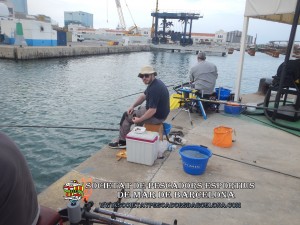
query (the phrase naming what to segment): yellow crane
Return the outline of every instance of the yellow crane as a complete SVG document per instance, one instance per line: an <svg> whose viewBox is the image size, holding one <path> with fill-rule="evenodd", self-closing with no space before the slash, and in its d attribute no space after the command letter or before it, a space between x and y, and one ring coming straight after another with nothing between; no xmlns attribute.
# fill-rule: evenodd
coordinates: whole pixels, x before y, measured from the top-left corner
<svg viewBox="0 0 300 225"><path fill-rule="evenodd" d="M134 25L127 30L126 31L126 26L123 14L122 7L120 1L121 0L115 0L116 5L117 7L119 18L119 24L118 29L119 29L123 30L125 35L132 36L132 35L136 36L140 36L141 35L139 29L138 31L138 27L135 23L133 17L129 8L127 4L126 0L125 1L126 7L127 7L132 20Z"/></svg>
<svg viewBox="0 0 300 225"><path fill-rule="evenodd" d="M116 6L118 11L119 19L119 29L125 31L125 35L135 35L139 36L141 35L136 24L135 23L133 17L129 8L127 4L126 0L125 1L125 3L127 7L130 14L132 20L134 24L135 25L128 29L130 30L126 30L126 26L123 14L121 5L120 0L115 0Z"/></svg>
<svg viewBox="0 0 300 225"><path fill-rule="evenodd" d="M127 4L126 0L125 1L126 7L127 7L129 12L134 25L134 26L129 29L126 34L127 35L134 35L139 36L141 35L135 22L132 15L130 10ZM135 33L134 31L135 29Z"/></svg>
<svg viewBox="0 0 300 225"><path fill-rule="evenodd" d="M151 38L155 37L154 36L155 24L154 18L153 16L151 31ZM157 14L158 10L158 0L156 0L156 7L155 11Z"/></svg>

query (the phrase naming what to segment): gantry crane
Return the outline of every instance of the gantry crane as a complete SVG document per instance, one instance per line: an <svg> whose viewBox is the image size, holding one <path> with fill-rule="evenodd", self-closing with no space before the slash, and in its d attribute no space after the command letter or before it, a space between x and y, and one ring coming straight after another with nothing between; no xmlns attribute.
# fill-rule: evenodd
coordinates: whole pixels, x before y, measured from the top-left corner
<svg viewBox="0 0 300 225"><path fill-rule="evenodd" d="M117 7L120 23L120 27L122 30L126 30L126 26L122 10L120 2L120 0L115 0L115 2Z"/></svg>

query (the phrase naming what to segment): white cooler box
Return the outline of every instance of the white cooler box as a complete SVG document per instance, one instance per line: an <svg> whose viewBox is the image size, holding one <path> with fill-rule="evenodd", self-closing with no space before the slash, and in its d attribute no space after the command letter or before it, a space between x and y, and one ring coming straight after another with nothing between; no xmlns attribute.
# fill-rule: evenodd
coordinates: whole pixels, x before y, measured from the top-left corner
<svg viewBox="0 0 300 225"><path fill-rule="evenodd" d="M152 166L154 162L157 158L159 144L158 146L159 134L155 132L146 131L142 133L136 133L134 130L127 134L126 139L126 145L127 161L132 162L148 165Z"/></svg>

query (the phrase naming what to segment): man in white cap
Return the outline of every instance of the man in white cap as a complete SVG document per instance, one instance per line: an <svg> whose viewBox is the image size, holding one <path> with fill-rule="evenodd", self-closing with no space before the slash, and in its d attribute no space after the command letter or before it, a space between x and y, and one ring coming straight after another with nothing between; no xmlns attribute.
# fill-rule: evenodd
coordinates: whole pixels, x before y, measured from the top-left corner
<svg viewBox="0 0 300 225"><path fill-rule="evenodd" d="M213 93L216 82L216 80L218 76L217 67L212 63L205 61L206 60L206 56L205 52L199 52L197 57L198 61L197 64L190 69L189 77L191 82L195 85L195 89L199 91L201 94L205 95L209 95Z"/></svg>
<svg viewBox="0 0 300 225"><path fill-rule="evenodd" d="M128 110L123 115L120 122L120 129L118 141L109 143L109 147L114 148L126 148L126 135L129 133L131 125L133 124L143 125L144 123L159 124L165 121L170 111L169 96L169 92L167 88L164 83L160 80L155 78L157 74L152 66L144 66L138 75L147 86L146 90L142 93ZM140 105L146 100L145 106L141 106ZM134 109L139 106L137 109Z"/></svg>

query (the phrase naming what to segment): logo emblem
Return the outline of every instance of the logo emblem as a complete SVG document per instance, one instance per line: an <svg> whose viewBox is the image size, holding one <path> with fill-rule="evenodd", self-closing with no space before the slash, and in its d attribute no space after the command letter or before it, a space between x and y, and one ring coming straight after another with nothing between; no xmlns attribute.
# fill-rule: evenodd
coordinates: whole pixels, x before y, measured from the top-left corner
<svg viewBox="0 0 300 225"><path fill-rule="evenodd" d="M70 202L74 203L78 201L83 198L84 194L84 188L83 184L80 183L76 180L72 180L71 182L64 184L63 189L65 196L64 195L65 200L69 200Z"/></svg>

